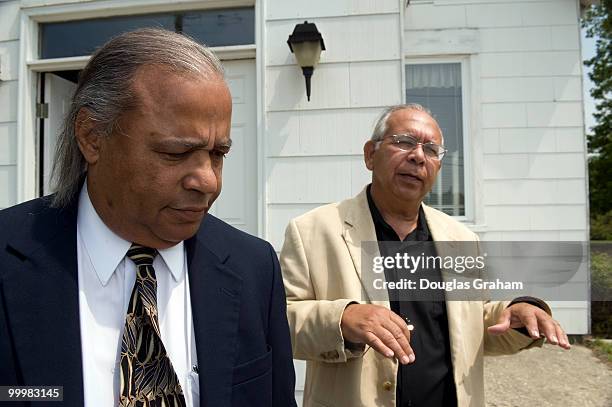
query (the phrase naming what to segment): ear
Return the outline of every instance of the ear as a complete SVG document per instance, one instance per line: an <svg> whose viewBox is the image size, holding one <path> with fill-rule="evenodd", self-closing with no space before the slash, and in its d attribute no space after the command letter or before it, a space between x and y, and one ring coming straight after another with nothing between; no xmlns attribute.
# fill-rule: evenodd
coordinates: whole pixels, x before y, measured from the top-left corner
<svg viewBox="0 0 612 407"><path fill-rule="evenodd" d="M86 108L81 108L77 114L75 122L75 137L80 150L88 164L95 164L99 158L99 154L101 137L95 132L95 123L91 117L91 112Z"/></svg>
<svg viewBox="0 0 612 407"><path fill-rule="evenodd" d="M376 143L374 141L368 140L364 145L363 149L364 153L364 160L367 168L371 171L373 170L374 162L374 155L376 151L375 146Z"/></svg>

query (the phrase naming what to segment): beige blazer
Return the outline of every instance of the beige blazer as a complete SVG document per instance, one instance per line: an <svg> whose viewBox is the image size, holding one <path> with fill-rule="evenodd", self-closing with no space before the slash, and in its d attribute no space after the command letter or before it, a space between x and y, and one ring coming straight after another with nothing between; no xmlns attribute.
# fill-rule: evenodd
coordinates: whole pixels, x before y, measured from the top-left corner
<svg viewBox="0 0 612 407"><path fill-rule="evenodd" d="M372 406L395 407L397 370L399 364L393 359L385 358L373 350L366 352L353 352L345 348L340 326L342 314L348 303L355 301L373 303L389 307L389 301L373 301L363 298L361 276L361 242L377 240L365 190L354 198L320 207L292 220L288 226L280 258L288 304L288 318L291 331L294 358L307 360L304 407L345 407ZM447 301L447 308L451 353L459 406L484 406L483 354L509 354L531 346L541 346L542 341L535 341L513 330L498 337L486 335L485 328L494 324L507 303L475 301ZM458 241L477 240L477 236L466 227L443 213L424 205L424 209L430 231L435 241Z"/></svg>

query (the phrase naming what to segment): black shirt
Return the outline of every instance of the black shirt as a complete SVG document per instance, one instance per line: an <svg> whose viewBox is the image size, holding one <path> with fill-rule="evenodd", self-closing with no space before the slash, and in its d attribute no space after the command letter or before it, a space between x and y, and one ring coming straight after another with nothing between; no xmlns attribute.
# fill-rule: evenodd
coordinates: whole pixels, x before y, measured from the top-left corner
<svg viewBox="0 0 612 407"><path fill-rule="evenodd" d="M446 305L444 301L421 301L399 300L395 292L389 291L391 309L415 327L411 335L410 344L415 354L415 362L408 365L399 365L397 381L397 407L456 407L457 403L450 349ZM370 192L371 185L366 188L369 207L374 223L378 242L393 241L400 241L398 235L385 220L375 205ZM429 231L423 209L420 207L416 229L405 238L404 242L433 241ZM397 273L385 271L387 281L397 281ZM387 256L388 247L379 243L381 255ZM437 270L437 279L441 279L440 270Z"/></svg>

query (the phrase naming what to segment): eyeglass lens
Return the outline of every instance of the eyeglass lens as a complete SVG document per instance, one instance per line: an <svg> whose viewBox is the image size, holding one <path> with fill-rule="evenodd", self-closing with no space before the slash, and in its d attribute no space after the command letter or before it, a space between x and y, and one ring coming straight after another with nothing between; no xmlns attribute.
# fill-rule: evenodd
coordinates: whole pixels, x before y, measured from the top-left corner
<svg viewBox="0 0 612 407"><path fill-rule="evenodd" d="M417 139L412 136L402 135L394 138L395 144L401 149L406 151L410 151L417 147L420 143ZM424 153L428 156L437 158L442 150L442 147L436 144L432 143L422 143Z"/></svg>

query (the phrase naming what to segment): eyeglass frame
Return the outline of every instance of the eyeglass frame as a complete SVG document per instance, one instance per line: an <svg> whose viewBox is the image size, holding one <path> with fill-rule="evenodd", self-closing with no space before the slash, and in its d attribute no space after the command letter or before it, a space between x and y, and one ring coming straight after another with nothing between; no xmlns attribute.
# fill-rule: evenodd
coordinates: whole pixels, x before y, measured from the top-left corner
<svg viewBox="0 0 612 407"><path fill-rule="evenodd" d="M423 150L424 156L428 158L436 159L438 161L442 161L445 155L448 151L444 146L432 142L428 142L424 143L419 141L417 137L408 133L403 134L391 135L384 136L380 139L375 142L375 149L378 149L381 143L387 138L393 138L393 144L400 144L397 139L400 137L407 137L411 138L415 141L415 145L412 149L408 150L399 149L406 152L410 152L417 148L420 145ZM424 145L428 145L435 146L440 148L440 152L435 156L430 156L425 153Z"/></svg>

